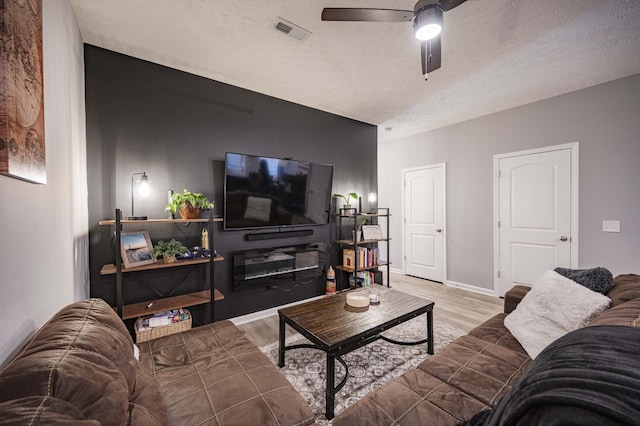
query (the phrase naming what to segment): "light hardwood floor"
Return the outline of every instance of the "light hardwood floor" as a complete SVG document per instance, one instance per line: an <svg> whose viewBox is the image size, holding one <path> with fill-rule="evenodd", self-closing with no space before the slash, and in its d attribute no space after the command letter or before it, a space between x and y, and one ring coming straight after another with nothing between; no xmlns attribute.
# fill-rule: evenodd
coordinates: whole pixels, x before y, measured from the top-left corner
<svg viewBox="0 0 640 426"><path fill-rule="evenodd" d="M497 297L488 296L418 278L391 273L391 285L394 289L434 301L434 321L446 323L468 332L473 328L503 310L503 300ZM266 318L243 324L239 326L246 333L247 337L260 347L278 341L278 315L273 315ZM287 327L287 339L297 333Z"/></svg>

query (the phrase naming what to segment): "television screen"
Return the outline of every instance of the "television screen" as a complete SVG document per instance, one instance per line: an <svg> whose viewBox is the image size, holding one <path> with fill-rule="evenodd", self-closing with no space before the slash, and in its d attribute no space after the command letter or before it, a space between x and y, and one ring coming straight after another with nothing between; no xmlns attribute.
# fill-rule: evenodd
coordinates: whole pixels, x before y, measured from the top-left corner
<svg viewBox="0 0 640 426"><path fill-rule="evenodd" d="M333 166L288 159L281 159L233 153L226 153L225 163L224 218L225 229L253 228L326 224L329 220L333 171Z"/></svg>

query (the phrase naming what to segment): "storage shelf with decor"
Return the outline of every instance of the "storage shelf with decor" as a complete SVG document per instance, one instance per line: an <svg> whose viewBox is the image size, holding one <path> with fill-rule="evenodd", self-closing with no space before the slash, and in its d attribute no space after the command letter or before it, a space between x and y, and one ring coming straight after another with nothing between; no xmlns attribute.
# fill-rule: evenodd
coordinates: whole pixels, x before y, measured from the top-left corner
<svg viewBox="0 0 640 426"><path fill-rule="evenodd" d="M341 208L337 214L338 222L337 226L338 238L335 242L342 248L342 263L335 268L347 276L348 284L340 286L340 290L356 287L360 284L383 284L382 271L377 270L381 267L386 267L386 285L390 288L390 262L380 259L379 252L379 243L386 243L386 252L388 257L390 240L388 236L389 228L389 208L377 208L378 213L358 213L355 208ZM379 221L384 219L386 227L386 235L383 236ZM351 238L343 238L346 232L351 232Z"/></svg>
<svg viewBox="0 0 640 426"><path fill-rule="evenodd" d="M99 221L99 225L115 227L115 263L102 265L100 275L115 275L116 305L114 309L122 319L128 319L186 307L206 304L210 304L210 322L214 322L214 302L224 299L224 295L213 287L214 267L215 263L225 260L222 256L217 255L212 248L210 257L177 260L173 263L160 262L143 264L139 266L124 267L122 257L122 239L124 226L129 225L182 224L186 226L191 223L206 223L209 237L209 247L214 248L213 234L213 223L223 221L219 218L174 219L122 220L121 210L115 209L115 215L116 219ZM201 290L189 292L184 294L162 296L136 303L125 304L125 296L123 290L123 274L128 273L139 273L152 270L162 270L168 268L193 267L198 265L205 265L205 282Z"/></svg>
<svg viewBox="0 0 640 426"><path fill-rule="evenodd" d="M152 326L149 317L141 317L136 320L134 328L136 335L136 343L140 343L168 335L186 331L191 329L192 321L190 312L186 309L181 309L182 315L181 313L182 319L172 323L156 326Z"/></svg>

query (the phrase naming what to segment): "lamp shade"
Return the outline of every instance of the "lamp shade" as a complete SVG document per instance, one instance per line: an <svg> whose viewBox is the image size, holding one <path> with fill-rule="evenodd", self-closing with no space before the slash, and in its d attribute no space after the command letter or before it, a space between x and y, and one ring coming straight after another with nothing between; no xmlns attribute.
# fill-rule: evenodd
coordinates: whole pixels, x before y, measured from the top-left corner
<svg viewBox="0 0 640 426"><path fill-rule="evenodd" d="M151 182L148 178L148 177L145 172L137 182L138 186L136 191L138 195L143 196L147 196L151 194Z"/></svg>
<svg viewBox="0 0 640 426"><path fill-rule="evenodd" d="M431 4L426 6L425 6L416 12L414 23L414 34L417 39L423 41L431 40L439 35L442 29L443 17L443 12L437 4Z"/></svg>
<svg viewBox="0 0 640 426"><path fill-rule="evenodd" d="M137 173L133 173L131 179L131 216L127 218L130 220L147 220L147 216L136 216L134 212L134 195L146 197L151 193L151 182L145 172L139 172ZM134 191L134 186L137 182L137 187ZM135 177L140 175L140 178L136 180Z"/></svg>

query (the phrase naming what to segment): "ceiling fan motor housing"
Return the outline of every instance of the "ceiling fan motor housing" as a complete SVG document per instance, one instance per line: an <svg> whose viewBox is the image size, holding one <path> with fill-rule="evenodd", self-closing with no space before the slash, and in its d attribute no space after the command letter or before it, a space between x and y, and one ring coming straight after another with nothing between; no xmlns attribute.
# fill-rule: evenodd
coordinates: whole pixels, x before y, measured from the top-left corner
<svg viewBox="0 0 640 426"><path fill-rule="evenodd" d="M430 6L439 4L439 0L418 0L414 6L414 13L416 13L423 8L427 6Z"/></svg>
<svg viewBox="0 0 640 426"><path fill-rule="evenodd" d="M442 27L443 17L443 12L438 3L430 1L418 1L415 6L415 16L413 24L414 28L414 32L417 38L424 41L432 38L438 35ZM426 36L425 37L423 27L428 26L429 25L437 25L439 26L438 30Z"/></svg>

